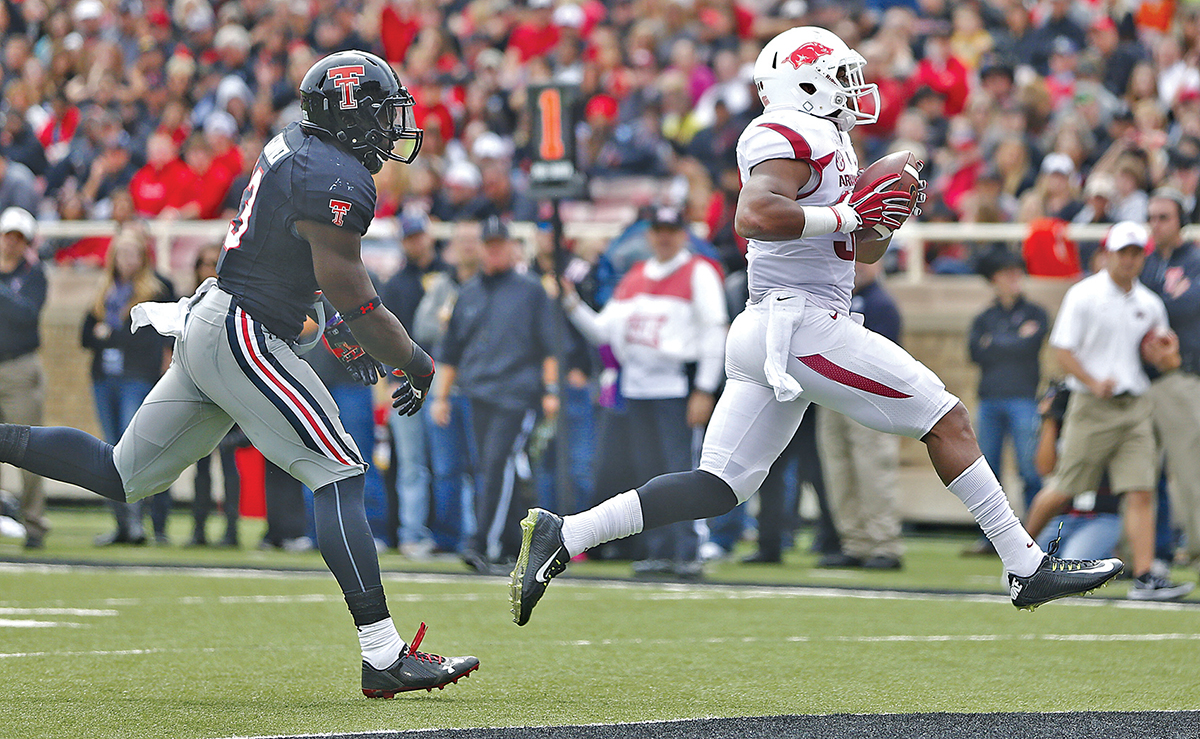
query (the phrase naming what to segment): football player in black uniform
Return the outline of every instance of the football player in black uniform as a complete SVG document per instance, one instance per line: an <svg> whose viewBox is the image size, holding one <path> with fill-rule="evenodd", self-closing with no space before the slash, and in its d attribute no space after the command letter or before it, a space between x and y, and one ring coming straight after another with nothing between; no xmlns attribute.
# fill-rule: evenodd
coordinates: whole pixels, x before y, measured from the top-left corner
<svg viewBox="0 0 1200 739"><path fill-rule="evenodd" d="M0 459L45 476L76 484L118 501L134 501L163 490L198 458L209 454L235 421L263 455L313 489L319 550L341 586L358 631L362 652L362 690L366 696L390 698L399 691L439 688L469 674L480 665L475 657L446 658L418 651L425 624L408 645L397 634L386 605L375 547L365 514L363 496L365 462L339 421L337 405L311 368L297 356L316 342L297 343L307 314L323 322L326 346L364 383L377 381L380 361L397 368L401 381L392 405L409 416L420 409L434 374L434 363L379 300L360 257L360 240L372 220L377 195L372 178L386 159L411 163L421 147L422 131L414 125L412 97L386 62L366 52L338 52L317 62L300 82L303 121L289 125L263 148L227 233L216 279L206 281L191 298L176 305L135 309L135 316L177 339L173 364L144 402L115 448L78 430L0 424Z"/></svg>

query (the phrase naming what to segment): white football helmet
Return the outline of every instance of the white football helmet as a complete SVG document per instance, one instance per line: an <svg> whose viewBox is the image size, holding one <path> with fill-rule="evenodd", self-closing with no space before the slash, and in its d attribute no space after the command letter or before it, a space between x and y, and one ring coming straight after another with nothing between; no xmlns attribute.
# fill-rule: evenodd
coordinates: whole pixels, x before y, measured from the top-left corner
<svg viewBox="0 0 1200 739"><path fill-rule="evenodd" d="M857 123L873 123L878 119L879 97L877 85L865 83L863 72L866 61L859 53L849 48L835 33L819 27L796 27L783 32L766 44L756 61L753 72L754 82L764 106L768 110L781 107L795 108L810 114L834 119L841 130L848 131Z"/></svg>

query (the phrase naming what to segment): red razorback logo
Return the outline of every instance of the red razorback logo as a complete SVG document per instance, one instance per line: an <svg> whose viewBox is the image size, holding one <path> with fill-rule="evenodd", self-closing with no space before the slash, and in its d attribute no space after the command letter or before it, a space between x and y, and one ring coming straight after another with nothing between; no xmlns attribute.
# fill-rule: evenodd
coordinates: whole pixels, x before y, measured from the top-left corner
<svg viewBox="0 0 1200 739"><path fill-rule="evenodd" d="M814 64L819 58L833 53L833 49L818 42L809 42L802 45L791 53L785 60L790 63L798 70L801 64Z"/></svg>
<svg viewBox="0 0 1200 739"><path fill-rule="evenodd" d="M333 216L332 221L334 225L340 226L344 226L344 216L351 208L351 203L349 202L334 199L330 199L330 206Z"/></svg>
<svg viewBox="0 0 1200 739"><path fill-rule="evenodd" d="M364 65L347 65L329 69L327 74L330 80L341 91L342 96L338 106L342 109L352 109L357 108L357 100L352 91L359 85L359 81L365 74Z"/></svg>

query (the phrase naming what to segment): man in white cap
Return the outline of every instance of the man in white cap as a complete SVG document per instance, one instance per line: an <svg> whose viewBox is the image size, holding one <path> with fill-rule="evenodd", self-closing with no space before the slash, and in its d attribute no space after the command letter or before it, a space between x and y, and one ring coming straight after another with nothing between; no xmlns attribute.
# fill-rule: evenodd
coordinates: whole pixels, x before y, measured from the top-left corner
<svg viewBox="0 0 1200 739"><path fill-rule="evenodd" d="M1169 581L1165 573L1153 570L1155 515L1153 492L1157 478L1157 461L1151 417L1150 381L1142 366L1143 358L1163 372L1180 366L1178 337L1170 330L1163 300L1137 281L1146 260L1147 230L1141 225L1126 220L1112 226L1104 242L1104 269L1072 286L1065 295L1049 340L1060 366L1068 373L1067 384L1072 393L1063 422L1061 450L1054 472L1030 507L1026 528L1035 535L1076 496L1095 490L1107 470L1112 492L1122 496L1124 527L1130 545L1134 583L1127 596L1136 600L1173 600L1185 596L1195 585L1190 582L1176 584Z"/></svg>
<svg viewBox="0 0 1200 739"><path fill-rule="evenodd" d="M47 294L47 282L43 268L33 257L30 249L36 230L36 222L30 211L17 207L9 207L0 214L0 423L41 424L43 408L42 368L37 351L40 345L39 318ZM41 476L22 470L22 495L21 512L26 532L25 549L41 549L49 526L44 514L45 502Z"/></svg>

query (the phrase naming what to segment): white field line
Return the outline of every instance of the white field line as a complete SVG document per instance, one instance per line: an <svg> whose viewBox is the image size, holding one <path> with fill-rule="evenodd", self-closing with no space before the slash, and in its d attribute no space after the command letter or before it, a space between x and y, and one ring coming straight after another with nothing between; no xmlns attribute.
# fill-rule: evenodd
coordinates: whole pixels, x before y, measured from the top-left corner
<svg viewBox="0 0 1200 739"><path fill-rule="evenodd" d="M75 628L82 627L83 624L72 623L68 622L53 622L28 620L0 619L0 628Z"/></svg>
<svg viewBox="0 0 1200 739"><path fill-rule="evenodd" d="M0 616L19 615L56 615L118 617L119 612L115 610L104 609L62 608L56 607L40 608L0 607Z"/></svg>
<svg viewBox="0 0 1200 739"><path fill-rule="evenodd" d="M1200 634L1182 633L1115 634L1072 634L981 634L845 636L841 635L818 637L799 635L760 637L711 637L703 639L652 639L632 638L592 640L565 640L545 642L544 646L571 647L594 647L665 646L701 643L705 644L794 643L819 644L871 644L904 643L917 644L979 642L1098 642L1121 643L1166 642L1200 642ZM214 647L190 649L144 649L77 651L52 651L0 653L0 659L30 657L123 656L162 653L208 653L220 651ZM48 626L60 626L68 624L44 624Z"/></svg>
<svg viewBox="0 0 1200 739"><path fill-rule="evenodd" d="M609 590L636 591L635 599L654 600L737 600L811 598L848 598L868 600L937 601L1009 604L1007 594L937 593L855 589L813 586L772 587L753 585L658 583L564 579L556 580L555 592L564 598L569 590L580 600L594 598L595 594L579 590ZM507 585L508 579L503 577L472 578L416 573L383 573L386 582L425 584L451 584L486 588L475 593L437 594L389 593L389 602L418 602L436 600L479 600L497 597L491 589L497 582ZM121 567L120 574L156 575L169 574L244 579L325 579L330 577L328 573L186 567ZM1179 611L1197 609L1196 602L1168 603L1092 598L1071 598L1056 601L1055 607L1113 607L1125 609ZM109 569L82 565L0 563L0 574L48 574ZM226 596L248 599L236 602L286 603L288 598L308 598L310 602L340 601L340 596L322 594L291 596ZM108 599L106 605L136 605L140 599ZM206 601L185 598L180 602L197 603Z"/></svg>

